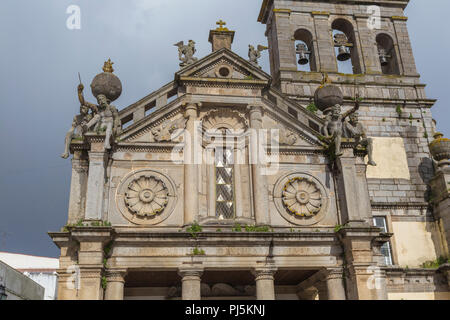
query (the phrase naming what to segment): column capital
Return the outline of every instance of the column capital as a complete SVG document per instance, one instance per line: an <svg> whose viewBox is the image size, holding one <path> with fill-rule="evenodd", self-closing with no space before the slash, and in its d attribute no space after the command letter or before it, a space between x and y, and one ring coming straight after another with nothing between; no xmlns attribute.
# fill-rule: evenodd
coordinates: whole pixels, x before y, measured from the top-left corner
<svg viewBox="0 0 450 320"><path fill-rule="evenodd" d="M106 276L107 282L116 282L125 283L125 277L128 271L126 270L128 269L108 269L106 273Z"/></svg>
<svg viewBox="0 0 450 320"><path fill-rule="evenodd" d="M337 267L335 268L327 269L326 272L325 279L328 280L337 279L341 279L344 277L343 273L344 271L342 267Z"/></svg>
<svg viewBox="0 0 450 320"><path fill-rule="evenodd" d="M200 267L181 267L178 269L178 273L182 278L182 280L190 279L189 280L200 278L202 276L204 269Z"/></svg>
<svg viewBox="0 0 450 320"><path fill-rule="evenodd" d="M263 105L261 104L250 104L246 107L250 114L256 113L263 113Z"/></svg>
<svg viewBox="0 0 450 320"><path fill-rule="evenodd" d="M263 267L257 267L252 270L252 272L256 279L256 281L261 280L274 280L274 276L277 270L278 269L274 266L267 266Z"/></svg>
<svg viewBox="0 0 450 320"><path fill-rule="evenodd" d="M200 102L183 102L182 105L186 112L191 111L191 110L197 112L198 110L202 105L202 103Z"/></svg>

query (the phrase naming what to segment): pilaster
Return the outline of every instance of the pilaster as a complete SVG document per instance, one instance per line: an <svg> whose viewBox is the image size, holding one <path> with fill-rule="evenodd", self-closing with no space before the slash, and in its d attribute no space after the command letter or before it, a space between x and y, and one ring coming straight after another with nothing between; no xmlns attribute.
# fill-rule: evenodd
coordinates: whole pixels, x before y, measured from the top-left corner
<svg viewBox="0 0 450 320"><path fill-rule="evenodd" d="M196 103L187 103L185 106L185 117L187 118L184 157L184 225L188 225L193 223L199 214L199 192L198 187L199 183L198 178L198 165L195 160L195 146L198 142L194 140L196 136L195 132L196 130L195 126L198 116L199 109L202 104Z"/></svg>
<svg viewBox="0 0 450 320"><path fill-rule="evenodd" d="M263 127L262 122L263 111L261 106L248 106L249 111L250 125L252 132L250 147L250 160L252 171L253 203L256 225L267 225L269 222L268 211L269 205L268 194L267 179L263 172L260 156L264 144L262 143L260 134Z"/></svg>

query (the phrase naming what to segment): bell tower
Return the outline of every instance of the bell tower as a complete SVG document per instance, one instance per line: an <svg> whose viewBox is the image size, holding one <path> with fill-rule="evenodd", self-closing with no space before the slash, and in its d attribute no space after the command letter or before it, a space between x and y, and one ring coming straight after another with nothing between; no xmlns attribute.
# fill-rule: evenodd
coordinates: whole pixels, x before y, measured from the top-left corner
<svg viewBox="0 0 450 320"><path fill-rule="evenodd" d="M328 73L334 82L354 82L355 78L368 82L383 82L386 76L397 79L397 83L405 83L418 84L418 76L407 29L407 19L404 15L404 11L410 0L390 1L383 0L370 2L361 0L325 1L300 0L287 2L279 0L264 0L259 16L258 21L267 25L266 35L270 46L271 73L275 84L279 86L283 92L301 97L311 92L300 83L318 80L317 72ZM423 93L419 85L419 95Z"/></svg>

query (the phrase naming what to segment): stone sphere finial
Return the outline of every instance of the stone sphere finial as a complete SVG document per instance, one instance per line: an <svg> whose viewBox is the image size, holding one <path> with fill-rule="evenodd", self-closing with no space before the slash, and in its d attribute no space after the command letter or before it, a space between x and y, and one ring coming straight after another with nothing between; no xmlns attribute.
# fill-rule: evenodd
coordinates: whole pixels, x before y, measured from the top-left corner
<svg viewBox="0 0 450 320"><path fill-rule="evenodd" d="M323 80L320 87L315 91L314 98L314 102L317 108L323 112L328 109L337 104L341 105L343 101L343 94L339 87L332 85L330 80L326 74L323 76Z"/></svg>
<svg viewBox="0 0 450 320"><path fill-rule="evenodd" d="M103 70L104 72L97 75L92 81L91 86L92 94L96 97L101 94L105 95L108 100L113 101L117 100L120 96L122 92L122 84L120 80L117 76L113 74L114 70L112 67L113 63L110 58L104 63Z"/></svg>
<svg viewBox="0 0 450 320"><path fill-rule="evenodd" d="M442 133L438 132L437 131L434 135L435 139L431 142L429 146L431 154L432 154L433 158L441 164L446 164L449 162L450 156L450 139L444 138Z"/></svg>

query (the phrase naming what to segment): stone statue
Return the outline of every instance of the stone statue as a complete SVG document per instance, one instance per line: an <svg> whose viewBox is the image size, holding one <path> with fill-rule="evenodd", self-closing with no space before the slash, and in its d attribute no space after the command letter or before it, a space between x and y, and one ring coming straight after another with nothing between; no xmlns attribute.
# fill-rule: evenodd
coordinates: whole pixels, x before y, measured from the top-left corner
<svg viewBox="0 0 450 320"><path fill-rule="evenodd" d="M249 58L249 62L253 65L258 67L261 68L258 63L258 60L261 56L261 52L268 49L269 48L261 45L258 45L257 50L253 45L249 45L249 54L248 52Z"/></svg>
<svg viewBox="0 0 450 320"><path fill-rule="evenodd" d="M78 87L78 95L80 103L81 103L80 108L80 114L75 116L73 120L71 129L67 132L65 140L65 148L64 153L60 156L66 160L69 156L69 152L70 144L73 138L78 137L82 138L86 131L86 125L91 121L94 116L94 113L89 113L90 109L93 110L88 103L85 102L83 96L82 92L84 88L81 83Z"/></svg>
<svg viewBox="0 0 450 320"><path fill-rule="evenodd" d="M337 104L331 107L331 110L326 110L326 114L325 122L323 130L324 135L329 139L335 144L335 155L338 157L342 155L341 148L342 137L344 133L344 120L359 109L359 96L357 96L355 100L355 107L341 115L341 105Z"/></svg>
<svg viewBox="0 0 450 320"><path fill-rule="evenodd" d="M359 116L358 112L355 112L349 116L349 120L345 122L345 127L344 129L346 138L354 138L356 142L356 145L360 145L367 148L368 156L369 158L368 165L375 166L377 165L373 159L373 139L367 137L365 129L362 123L359 122Z"/></svg>
<svg viewBox="0 0 450 320"><path fill-rule="evenodd" d="M110 104L108 100L104 94L100 94L97 96L98 106L94 104L88 103L89 106L94 113L94 117L86 124L85 128L90 131L101 133L105 132L105 141L104 146L106 150L112 149L111 148L110 140L113 135L115 126L117 123L114 119L118 117L118 112L116 108Z"/></svg>
<svg viewBox="0 0 450 320"><path fill-rule="evenodd" d="M184 67L190 65L194 63L199 59L195 57L193 57L196 52L195 46L195 42L193 40L189 40L188 44L186 45L185 46L183 40L178 43L174 45L178 47L178 48L179 53L180 67Z"/></svg>

